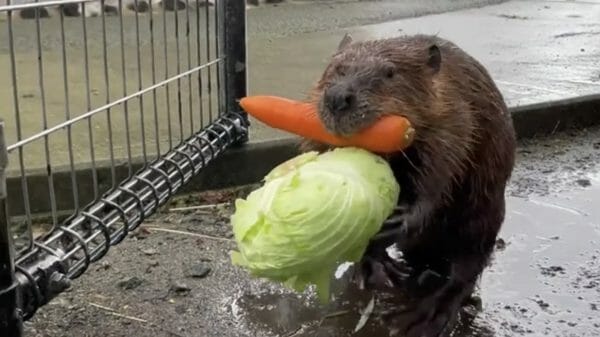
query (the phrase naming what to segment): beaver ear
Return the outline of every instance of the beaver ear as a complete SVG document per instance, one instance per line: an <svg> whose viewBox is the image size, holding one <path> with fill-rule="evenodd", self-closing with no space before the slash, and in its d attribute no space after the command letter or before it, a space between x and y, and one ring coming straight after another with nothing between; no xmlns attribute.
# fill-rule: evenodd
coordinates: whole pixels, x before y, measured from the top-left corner
<svg viewBox="0 0 600 337"><path fill-rule="evenodd" d="M428 60L427 65L431 68L433 69L434 73L436 73L439 71L441 64L441 58L442 60L441 52L438 46L434 44L429 47L428 52Z"/></svg>
<svg viewBox="0 0 600 337"><path fill-rule="evenodd" d="M348 46L354 41L349 33L346 33L340 42L337 49L338 52L344 49Z"/></svg>

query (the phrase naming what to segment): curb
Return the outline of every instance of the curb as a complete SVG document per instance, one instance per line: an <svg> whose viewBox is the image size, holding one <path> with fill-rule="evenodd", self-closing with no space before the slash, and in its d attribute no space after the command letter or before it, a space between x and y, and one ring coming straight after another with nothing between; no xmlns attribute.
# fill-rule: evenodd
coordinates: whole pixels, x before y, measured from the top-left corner
<svg viewBox="0 0 600 337"><path fill-rule="evenodd" d="M298 154L298 138L290 137L265 141L251 142L239 147L231 149L215 160L180 190L178 194L183 194L250 184L259 182L274 166ZM556 132L577 128L583 128L600 124L600 95L589 95L569 99L539 103L510 108L518 140L539 137L550 136ZM39 170L27 177L31 209L32 214L47 213L51 210L48 198L48 181L45 171ZM71 182L71 175L69 171L55 168L54 175L55 194L67 196L63 198L57 198L57 211L62 212L73 209ZM12 215L23 215L24 211L20 177L7 177L10 211ZM94 199L92 195L91 174L89 169L81 169L76 171L80 204L84 205ZM101 190L110 187L110 165L98 165L98 179ZM116 167L116 174L119 179L127 176L127 166L122 164ZM144 164L138 159L134 165L134 170Z"/></svg>
<svg viewBox="0 0 600 337"><path fill-rule="evenodd" d="M594 94L561 100L545 102L515 107L509 109L512 115L514 126L518 139L532 138L540 136L545 136L552 135L553 133L576 128L583 128L600 124L600 94Z"/></svg>

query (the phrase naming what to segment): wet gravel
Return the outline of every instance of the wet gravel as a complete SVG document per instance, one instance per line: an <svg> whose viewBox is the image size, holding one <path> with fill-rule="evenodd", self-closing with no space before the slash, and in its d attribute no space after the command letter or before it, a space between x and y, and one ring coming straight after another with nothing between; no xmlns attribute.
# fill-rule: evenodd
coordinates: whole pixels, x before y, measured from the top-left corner
<svg viewBox="0 0 600 337"><path fill-rule="evenodd" d="M523 140L518 150L517 162L508 191L512 196L544 195L588 188L592 185L592 181L600 179L599 169L600 163L600 130L596 127L591 129L572 130L549 137Z"/></svg>

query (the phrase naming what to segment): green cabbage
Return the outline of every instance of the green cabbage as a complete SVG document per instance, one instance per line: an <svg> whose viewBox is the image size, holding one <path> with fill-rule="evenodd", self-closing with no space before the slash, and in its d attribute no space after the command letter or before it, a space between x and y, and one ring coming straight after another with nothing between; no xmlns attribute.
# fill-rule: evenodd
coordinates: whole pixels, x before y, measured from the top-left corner
<svg viewBox="0 0 600 337"><path fill-rule="evenodd" d="M340 148L321 154L310 152L302 154L277 166L266 176L264 185L251 193L246 199L238 199L235 203L236 210L231 219L235 239L239 250L231 253L232 263L245 268L254 276L281 282L297 291L302 291L310 284L316 285L317 294L321 301L328 302L330 281L338 265L345 262L356 262L360 260L371 237L379 231L384 221L391 213L397 202L400 188L388 163L379 156L358 148Z"/></svg>

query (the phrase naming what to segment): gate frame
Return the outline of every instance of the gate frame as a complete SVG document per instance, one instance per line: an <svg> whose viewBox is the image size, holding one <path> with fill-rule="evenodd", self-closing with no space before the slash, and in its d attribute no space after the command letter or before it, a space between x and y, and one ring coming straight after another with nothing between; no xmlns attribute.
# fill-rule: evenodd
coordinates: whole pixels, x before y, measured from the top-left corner
<svg viewBox="0 0 600 337"><path fill-rule="evenodd" d="M8 337L17 337L22 336L23 330L20 300L20 289L16 280L15 269L15 254L8 210L8 198L6 184L6 170L8 166L8 153L4 133L4 121L0 118L0 331L6 331Z"/></svg>
<svg viewBox="0 0 600 337"><path fill-rule="evenodd" d="M220 0L215 7L218 31L215 37L218 42L218 79L221 83L218 94L220 99L219 113L224 116L232 114L241 119L239 127L243 132L231 146L240 146L248 142L248 129L249 123L247 115L239 107L238 100L247 95L247 61L246 8L245 1L237 0ZM15 260L15 249L8 210L8 195L6 185L6 170L8 166L8 145L5 140L4 133L4 122L0 118L0 331L5 332L7 337L23 337L23 322L29 318L24 318L23 309L23 286L17 278ZM65 289L51 291L43 290L47 296L46 303ZM51 280L39 288L53 288ZM227 130L217 121L217 126L222 128L231 136ZM55 269L56 265L49 268ZM44 302L37 305L43 306ZM205 127L210 128L210 124Z"/></svg>

